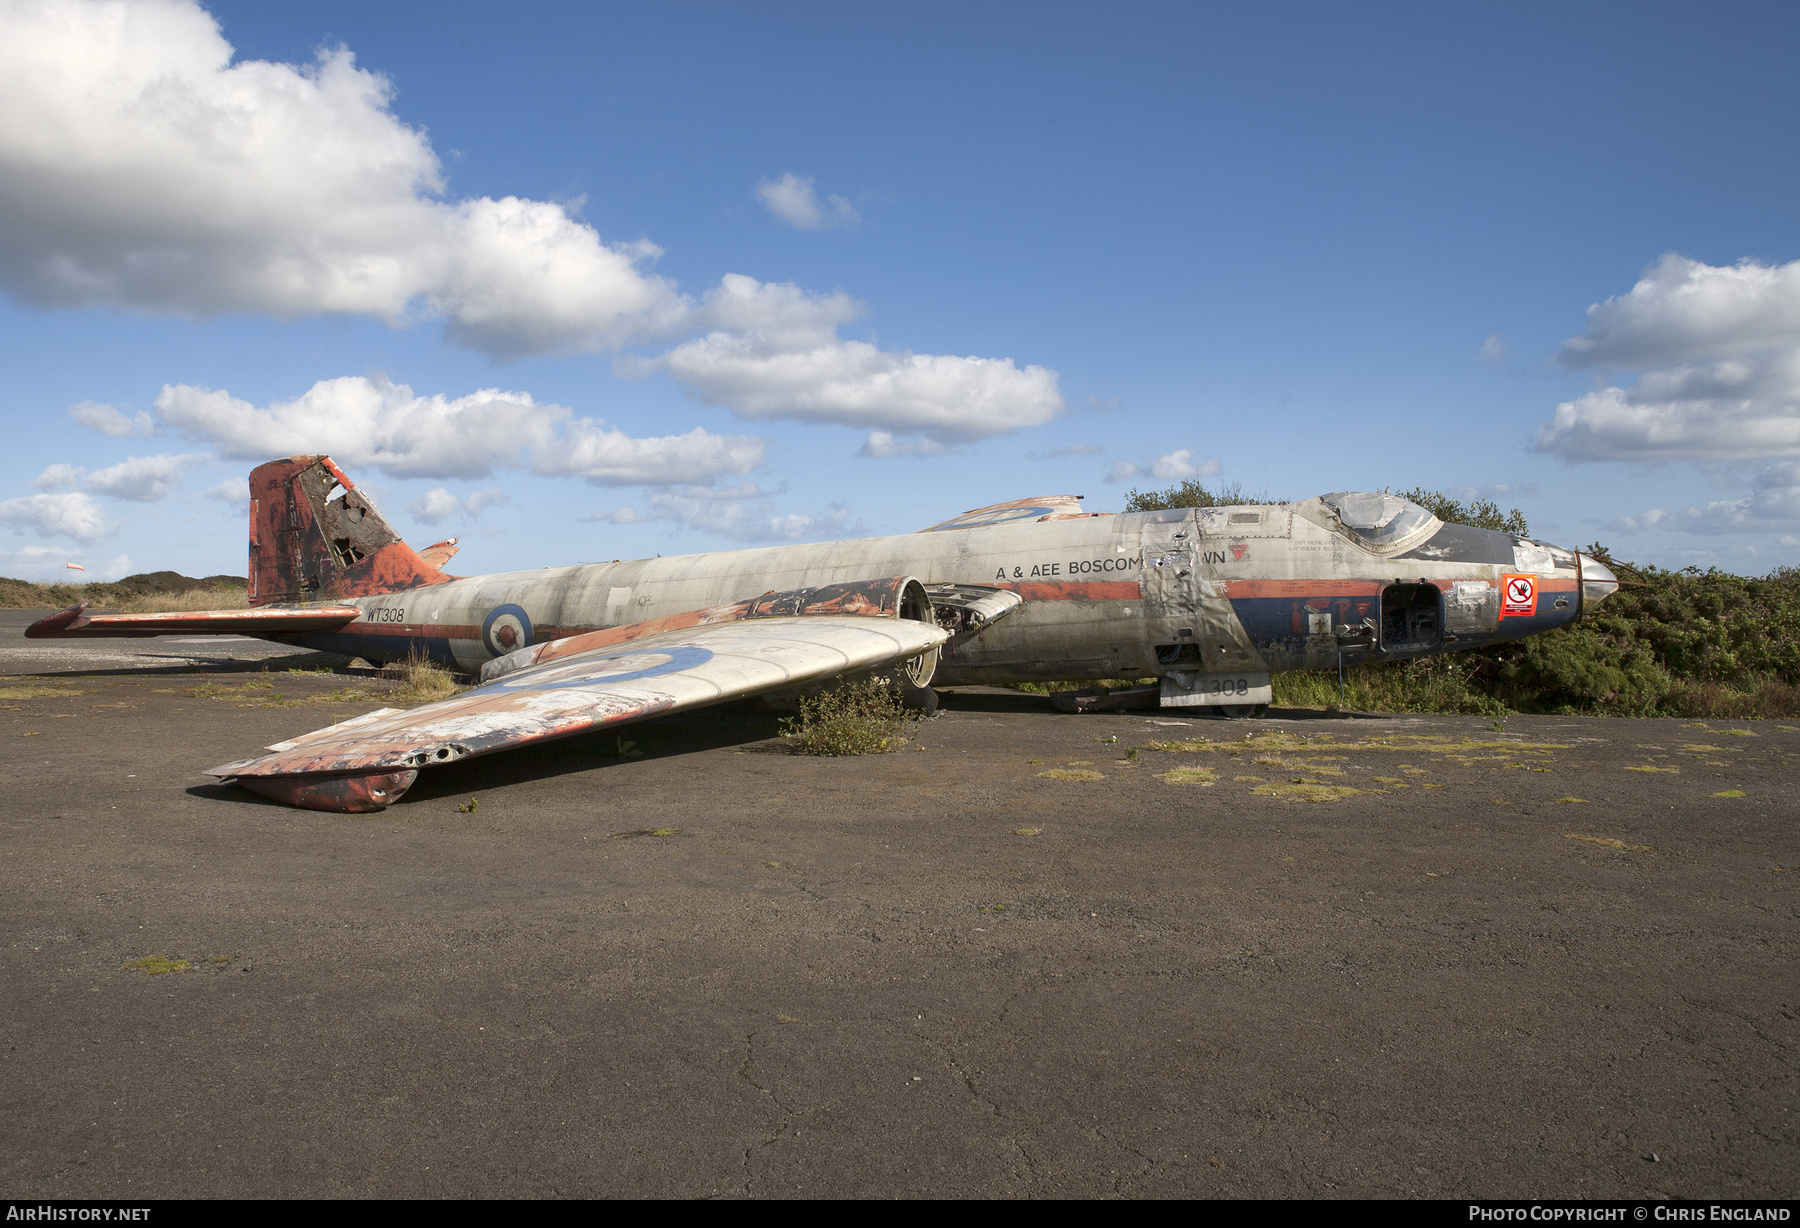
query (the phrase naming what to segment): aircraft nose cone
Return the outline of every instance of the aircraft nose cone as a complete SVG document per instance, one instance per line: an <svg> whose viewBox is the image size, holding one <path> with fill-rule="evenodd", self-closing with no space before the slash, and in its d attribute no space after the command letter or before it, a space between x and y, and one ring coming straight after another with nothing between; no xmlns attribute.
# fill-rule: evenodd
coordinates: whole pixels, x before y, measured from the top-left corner
<svg viewBox="0 0 1800 1228"><path fill-rule="evenodd" d="M1590 611L1606 598L1618 590L1619 584L1617 577L1610 568L1590 555L1578 555L1581 574L1583 612Z"/></svg>

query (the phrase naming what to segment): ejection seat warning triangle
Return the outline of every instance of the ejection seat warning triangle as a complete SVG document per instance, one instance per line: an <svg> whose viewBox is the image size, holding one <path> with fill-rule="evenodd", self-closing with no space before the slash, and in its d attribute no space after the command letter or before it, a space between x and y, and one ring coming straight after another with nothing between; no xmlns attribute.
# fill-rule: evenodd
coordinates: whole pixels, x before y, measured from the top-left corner
<svg viewBox="0 0 1800 1228"><path fill-rule="evenodd" d="M1538 576L1531 574L1520 574L1508 573L1502 575L1502 590L1499 617L1528 617L1536 614Z"/></svg>

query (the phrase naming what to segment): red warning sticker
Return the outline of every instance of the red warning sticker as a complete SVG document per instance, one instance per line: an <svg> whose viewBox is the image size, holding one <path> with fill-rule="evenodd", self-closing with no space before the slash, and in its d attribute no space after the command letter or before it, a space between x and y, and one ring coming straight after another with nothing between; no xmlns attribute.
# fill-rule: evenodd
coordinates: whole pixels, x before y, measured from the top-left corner
<svg viewBox="0 0 1800 1228"><path fill-rule="evenodd" d="M1503 574L1500 613L1500 618L1536 615L1538 576L1531 574Z"/></svg>

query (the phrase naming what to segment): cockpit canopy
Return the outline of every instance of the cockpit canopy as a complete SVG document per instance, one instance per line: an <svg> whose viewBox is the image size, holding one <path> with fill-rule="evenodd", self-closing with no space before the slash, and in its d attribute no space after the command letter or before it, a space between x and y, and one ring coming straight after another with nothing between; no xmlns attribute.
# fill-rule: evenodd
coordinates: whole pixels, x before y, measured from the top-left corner
<svg viewBox="0 0 1800 1228"><path fill-rule="evenodd" d="M1411 538L1423 536L1426 530L1437 527L1437 519L1429 510L1411 501L1391 494L1362 492L1335 492L1321 496L1322 500L1337 516L1344 529L1374 549L1387 549Z"/></svg>

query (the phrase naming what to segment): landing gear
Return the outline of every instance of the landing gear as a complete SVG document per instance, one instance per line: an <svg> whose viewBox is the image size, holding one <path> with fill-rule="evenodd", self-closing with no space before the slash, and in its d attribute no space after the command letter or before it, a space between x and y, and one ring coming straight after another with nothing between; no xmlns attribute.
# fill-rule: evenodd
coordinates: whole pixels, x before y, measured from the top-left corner
<svg viewBox="0 0 1800 1228"><path fill-rule="evenodd" d="M890 680L889 684L907 706L923 712L927 716L934 714L939 707L939 697L936 691L928 685L921 685L912 681L903 670Z"/></svg>
<svg viewBox="0 0 1800 1228"><path fill-rule="evenodd" d="M1249 719L1261 717L1266 713L1268 705L1262 704L1250 705L1218 705L1217 710L1221 716L1227 719Z"/></svg>
<svg viewBox="0 0 1800 1228"><path fill-rule="evenodd" d="M933 649L903 663L887 681L907 705L930 716L935 713L939 705L939 697L929 684L933 680L939 652Z"/></svg>

